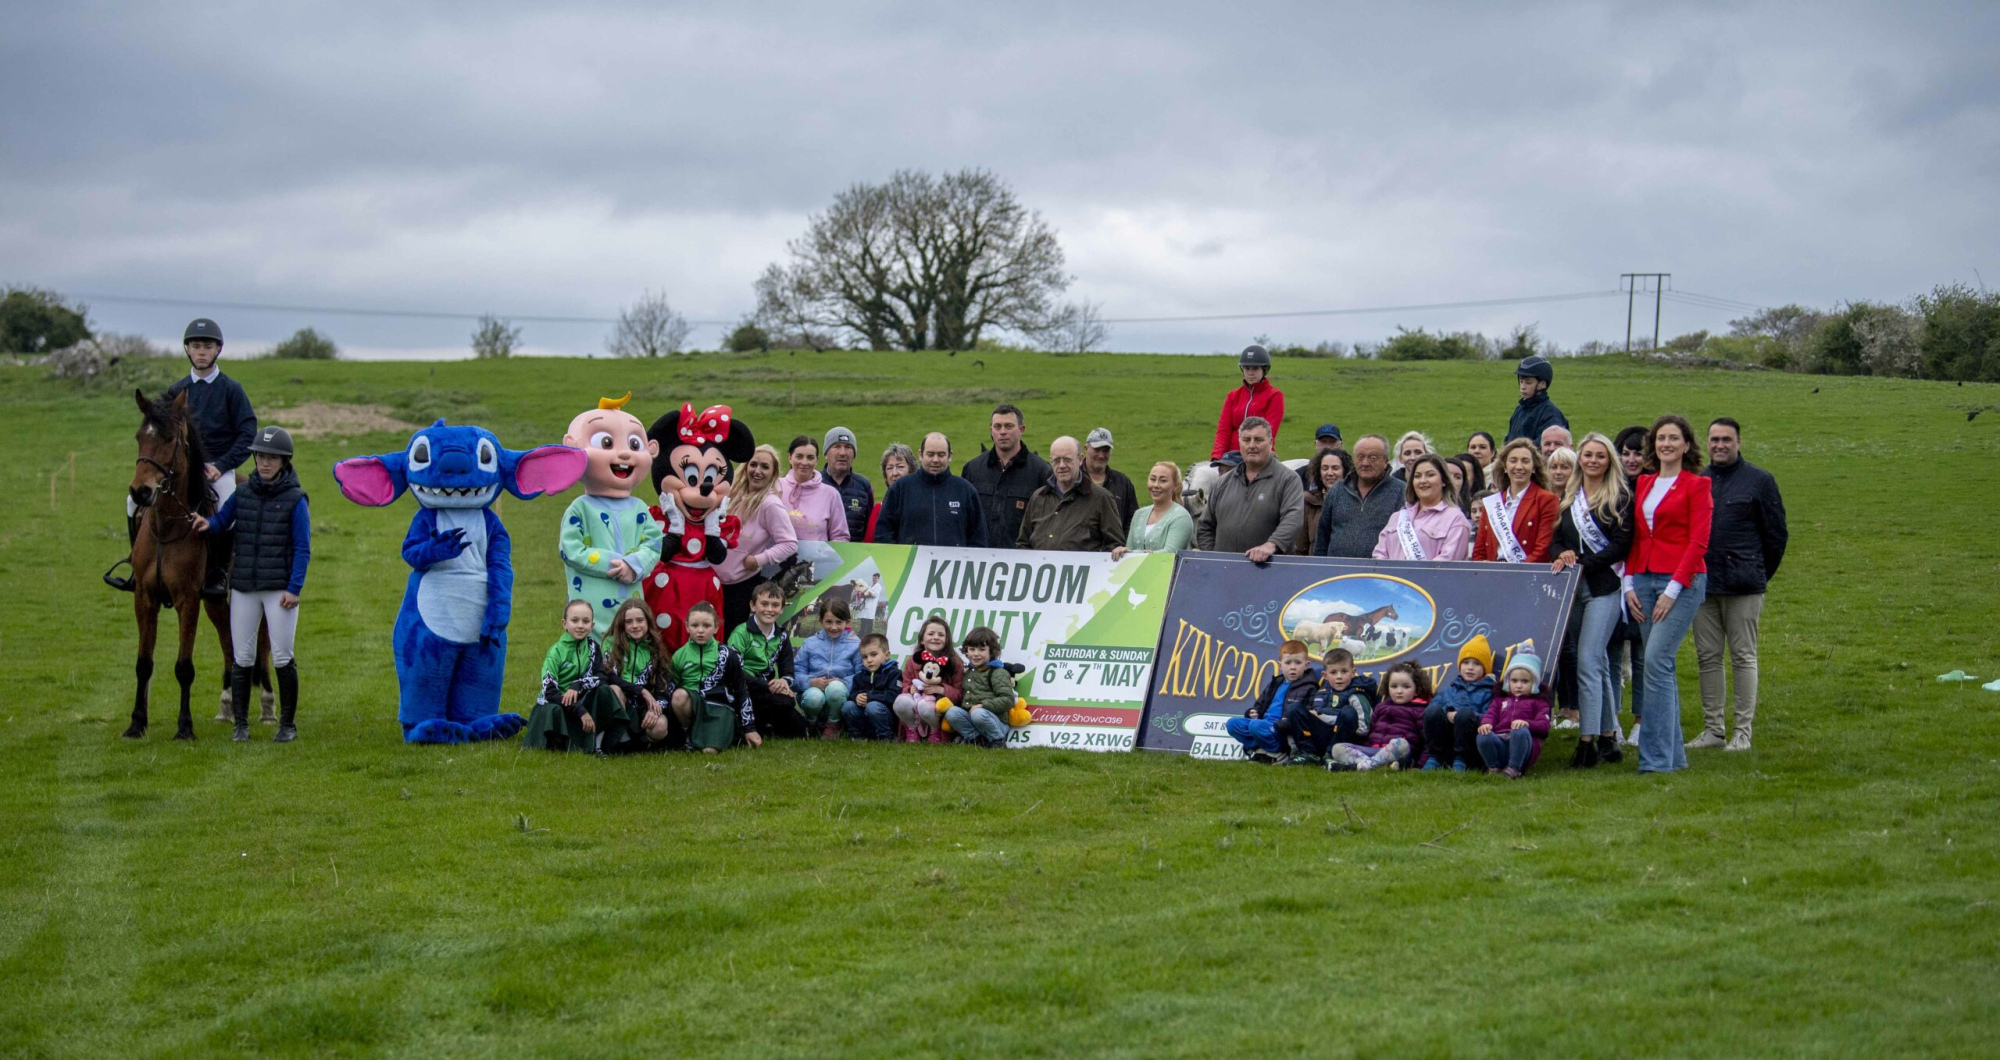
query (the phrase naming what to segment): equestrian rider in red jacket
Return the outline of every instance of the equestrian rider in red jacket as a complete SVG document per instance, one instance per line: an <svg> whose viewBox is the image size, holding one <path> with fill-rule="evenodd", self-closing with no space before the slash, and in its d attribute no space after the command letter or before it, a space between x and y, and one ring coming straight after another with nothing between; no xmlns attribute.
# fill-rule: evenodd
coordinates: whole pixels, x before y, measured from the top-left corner
<svg viewBox="0 0 2000 1060"><path fill-rule="evenodd" d="M1261 417L1270 423L1274 448L1284 414L1284 395L1267 380L1272 357L1261 345L1250 345L1243 350L1238 360L1244 383L1226 394L1222 407L1210 459L1220 459L1228 452L1235 450L1238 431L1245 418L1252 416Z"/></svg>

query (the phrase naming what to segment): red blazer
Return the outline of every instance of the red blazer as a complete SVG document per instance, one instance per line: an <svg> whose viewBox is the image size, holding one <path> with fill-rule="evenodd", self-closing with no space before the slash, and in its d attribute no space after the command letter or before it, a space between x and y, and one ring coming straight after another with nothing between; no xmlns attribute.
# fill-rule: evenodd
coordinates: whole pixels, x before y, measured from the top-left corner
<svg viewBox="0 0 2000 1060"><path fill-rule="evenodd" d="M1238 385L1226 395L1221 411L1210 459L1220 459L1225 453L1238 448L1238 431L1244 419L1254 415L1263 418L1271 424L1272 439L1275 444L1285 413L1284 395L1266 379L1254 386Z"/></svg>
<svg viewBox="0 0 2000 1060"><path fill-rule="evenodd" d="M1649 528L1642 509L1657 477L1656 474L1641 474L1637 480L1634 504L1634 540L1626 562L1626 572L1668 574L1683 587L1690 586L1694 575L1706 573L1705 558L1710 538L1713 509L1712 480L1683 468L1662 501Z"/></svg>
<svg viewBox="0 0 2000 1060"><path fill-rule="evenodd" d="M1526 563L1546 562L1549 558L1549 550L1559 517L1560 501L1552 492L1531 482L1516 508L1512 522L1513 533L1526 554ZM1471 558L1476 561L1498 561L1502 559L1496 537L1491 528L1482 502L1474 505L1480 517L1478 530Z"/></svg>

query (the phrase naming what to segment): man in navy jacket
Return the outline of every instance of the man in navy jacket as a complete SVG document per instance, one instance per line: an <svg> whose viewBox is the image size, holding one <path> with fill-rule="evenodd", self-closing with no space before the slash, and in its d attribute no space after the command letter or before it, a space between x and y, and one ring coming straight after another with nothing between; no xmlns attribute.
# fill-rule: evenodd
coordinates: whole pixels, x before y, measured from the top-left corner
<svg viewBox="0 0 2000 1060"><path fill-rule="evenodd" d="M1710 478L1714 507L1706 564L1708 590L1693 623L1705 730L1686 745L1690 748L1723 747L1728 750L1750 749L1758 688L1757 642L1762 605L1768 582L1776 574L1789 541L1786 514L1774 476L1741 458L1740 425L1726 416L1713 421L1708 428L1710 462L1703 474ZM1735 690L1735 726L1726 740L1726 686L1722 660L1727 647Z"/></svg>
<svg viewBox="0 0 2000 1060"><path fill-rule="evenodd" d="M899 479L886 493L877 521L876 540L882 543L987 548L987 527L978 491L964 479L950 472L951 445L944 434L934 431L924 437L919 454L920 469Z"/></svg>

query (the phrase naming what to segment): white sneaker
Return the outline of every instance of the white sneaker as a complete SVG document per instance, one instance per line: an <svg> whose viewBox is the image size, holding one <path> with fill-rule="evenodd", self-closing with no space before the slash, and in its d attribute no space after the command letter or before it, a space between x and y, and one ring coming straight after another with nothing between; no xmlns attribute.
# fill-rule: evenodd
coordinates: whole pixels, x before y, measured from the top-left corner
<svg viewBox="0 0 2000 1060"><path fill-rule="evenodd" d="M1622 743L1626 746L1638 746L1641 725L1635 723L1630 732L1623 738Z"/></svg>
<svg viewBox="0 0 2000 1060"><path fill-rule="evenodd" d="M1726 742L1723 737L1708 731L1704 731L1695 738L1684 743L1685 749L1707 749L1724 747Z"/></svg>
<svg viewBox="0 0 2000 1060"><path fill-rule="evenodd" d="M1375 766L1375 761L1371 758L1362 758L1356 762L1355 767L1356 771L1371 771Z"/></svg>
<svg viewBox="0 0 2000 1060"><path fill-rule="evenodd" d="M1740 731L1732 735L1724 747L1724 751L1746 751L1752 749L1751 737L1748 733Z"/></svg>
<svg viewBox="0 0 2000 1060"><path fill-rule="evenodd" d="M1581 726L1577 720L1564 719L1557 722L1554 728L1568 730L1578 729Z"/></svg>

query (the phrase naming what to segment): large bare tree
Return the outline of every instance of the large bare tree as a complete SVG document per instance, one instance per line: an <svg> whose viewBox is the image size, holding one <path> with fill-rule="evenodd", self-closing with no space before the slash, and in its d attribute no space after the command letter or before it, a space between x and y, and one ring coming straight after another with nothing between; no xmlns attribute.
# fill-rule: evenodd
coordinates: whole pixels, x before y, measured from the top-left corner
<svg viewBox="0 0 2000 1060"><path fill-rule="evenodd" d="M773 265L757 283L758 313L772 329L803 334L833 331L874 349L971 349L989 329L1032 335L1045 333L1063 310L1056 302L1068 284L1063 255L1053 230L994 175L980 169L939 176L902 170L881 185L857 184L840 193L828 210L811 218L807 233L787 245L793 260L786 266Z"/></svg>
<svg viewBox="0 0 2000 1060"><path fill-rule="evenodd" d="M665 294L648 292L640 300L621 312L612 335L607 341L607 350L618 357L657 357L663 354L679 353L692 328L685 316L672 308Z"/></svg>

